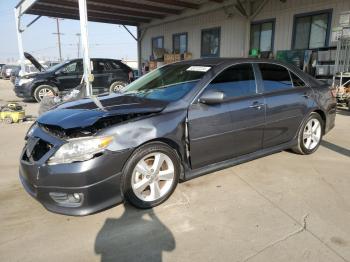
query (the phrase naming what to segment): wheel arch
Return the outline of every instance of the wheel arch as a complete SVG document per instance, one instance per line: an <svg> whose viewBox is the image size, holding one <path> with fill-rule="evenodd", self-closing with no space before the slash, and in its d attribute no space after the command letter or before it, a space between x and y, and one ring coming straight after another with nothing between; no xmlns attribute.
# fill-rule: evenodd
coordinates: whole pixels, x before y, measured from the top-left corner
<svg viewBox="0 0 350 262"><path fill-rule="evenodd" d="M319 114L323 121L324 122L322 128L322 134L326 134L325 133L326 122L327 120L325 112L320 109L316 109L313 111L311 111L316 113Z"/></svg>
<svg viewBox="0 0 350 262"><path fill-rule="evenodd" d="M164 137L160 137L158 138L152 139L145 142L134 148L133 153L139 148L148 144L153 143L162 143L168 146L172 149L173 149L177 156L179 161L180 167L180 180L184 180L184 164L183 166L184 157L182 153L181 152L180 145L175 141L169 138Z"/></svg>
<svg viewBox="0 0 350 262"><path fill-rule="evenodd" d="M59 92L58 86L53 83L48 81L41 81L43 82L38 82L34 83L32 88L31 93L32 97L34 97L35 90L40 86L44 85L51 86L53 89L54 87L55 92L59 93L57 92Z"/></svg>

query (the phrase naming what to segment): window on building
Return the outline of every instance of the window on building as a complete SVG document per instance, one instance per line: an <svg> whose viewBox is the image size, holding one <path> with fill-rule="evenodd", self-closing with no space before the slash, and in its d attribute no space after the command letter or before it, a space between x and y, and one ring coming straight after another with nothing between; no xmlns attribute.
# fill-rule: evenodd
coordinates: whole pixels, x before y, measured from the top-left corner
<svg viewBox="0 0 350 262"><path fill-rule="evenodd" d="M182 54L186 52L187 52L188 37L187 33L181 33L177 34L174 34L173 37L173 52L175 53Z"/></svg>
<svg viewBox="0 0 350 262"><path fill-rule="evenodd" d="M310 49L324 47L328 45L328 39L330 27L331 11L326 11L305 15L299 15L295 16L294 21L293 41L292 45L293 49Z"/></svg>
<svg viewBox="0 0 350 262"><path fill-rule="evenodd" d="M268 21L253 23L251 24L250 43L250 49L258 49L263 52L266 51L273 51L274 33L275 22L274 20L270 20Z"/></svg>
<svg viewBox="0 0 350 262"><path fill-rule="evenodd" d="M256 84L253 69L251 64L243 64L239 65L235 65L225 70L221 73L209 84L208 88L214 89L223 92L228 97L241 97L250 96L256 94Z"/></svg>
<svg viewBox="0 0 350 262"><path fill-rule="evenodd" d="M213 28L209 29L206 29L202 30L201 41L201 57L219 57L220 55L220 41L221 29L219 28Z"/></svg>
<svg viewBox="0 0 350 262"><path fill-rule="evenodd" d="M286 68L279 65L273 64L264 63L260 63L258 64L260 69L263 81L264 91L266 93L288 89L293 88L293 84L288 70Z"/></svg>
<svg viewBox="0 0 350 262"><path fill-rule="evenodd" d="M152 53L154 49L157 48L164 48L164 37L162 36L158 36L160 37L156 37L152 38Z"/></svg>

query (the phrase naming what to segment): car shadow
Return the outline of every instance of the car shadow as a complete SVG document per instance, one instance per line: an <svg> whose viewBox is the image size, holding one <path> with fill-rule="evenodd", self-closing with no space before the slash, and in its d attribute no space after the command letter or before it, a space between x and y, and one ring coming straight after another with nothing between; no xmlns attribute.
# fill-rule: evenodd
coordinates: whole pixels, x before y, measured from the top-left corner
<svg viewBox="0 0 350 262"><path fill-rule="evenodd" d="M346 156L350 157L350 150L346 148L342 147L327 141L323 140L321 143L321 145L329 149L345 156Z"/></svg>
<svg viewBox="0 0 350 262"><path fill-rule="evenodd" d="M101 255L101 261L116 261L120 262L125 261L129 262L138 261L143 261L162 262L162 253L165 251L170 252L174 250L176 246L175 238L172 233L159 219L154 212L153 209L141 210L136 209L126 204L124 212L119 218L108 218L99 232L96 237L95 244L95 253Z"/></svg>

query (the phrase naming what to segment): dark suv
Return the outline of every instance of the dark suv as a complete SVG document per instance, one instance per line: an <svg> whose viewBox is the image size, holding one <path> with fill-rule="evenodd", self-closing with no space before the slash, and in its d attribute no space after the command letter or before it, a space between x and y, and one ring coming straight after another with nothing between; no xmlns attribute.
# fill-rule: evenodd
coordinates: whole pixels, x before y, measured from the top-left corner
<svg viewBox="0 0 350 262"><path fill-rule="evenodd" d="M33 99L33 98L39 102L46 95L52 93L56 94L68 91L79 85L83 76L83 63L82 59L73 59L54 66L48 69L46 69L36 60L29 54L25 53L26 58L30 60L38 69L40 73L28 74L17 78L15 82L15 86L14 90L17 96L26 99ZM92 73L94 76L94 80L92 84L94 93L99 94L110 91L111 92L117 92L133 80L133 70L119 60L107 59L91 59L92 63Z"/></svg>

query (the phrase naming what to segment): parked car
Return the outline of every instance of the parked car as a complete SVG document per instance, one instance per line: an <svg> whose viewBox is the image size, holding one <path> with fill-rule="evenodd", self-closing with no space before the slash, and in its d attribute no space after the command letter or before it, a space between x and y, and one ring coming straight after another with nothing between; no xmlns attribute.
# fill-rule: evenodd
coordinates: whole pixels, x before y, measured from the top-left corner
<svg viewBox="0 0 350 262"><path fill-rule="evenodd" d="M128 85L122 93L99 97L100 104L92 99L84 99L63 104L41 116L26 134L26 143L20 161L20 178L25 189L50 211L70 215L86 215L102 210L126 200L138 208L151 208L164 202L174 191L178 182L187 180L207 173L290 148L301 154L311 154L317 150L324 135L334 127L336 112L336 100L328 87L293 66L271 60L235 59L201 59L170 64L155 70Z"/></svg>
<svg viewBox="0 0 350 262"><path fill-rule="evenodd" d="M18 76L20 71L21 71L21 67L19 65L18 67L12 70L11 69L10 80L12 84L15 84L15 81Z"/></svg>
<svg viewBox="0 0 350 262"><path fill-rule="evenodd" d="M24 56L36 66L40 73L32 74L21 77L16 82L14 91L18 97L40 101L45 95L50 94L68 91L79 85L83 76L83 63L82 59L73 59L51 67L46 70L36 59L26 52ZM91 59L93 68L92 72L94 76L93 87L93 91L98 94L109 91L116 92L120 90L133 80L132 68L130 68L119 60L94 58L96 59Z"/></svg>
<svg viewBox="0 0 350 262"><path fill-rule="evenodd" d="M2 67L6 64L0 64L0 79L2 79Z"/></svg>
<svg viewBox="0 0 350 262"><path fill-rule="evenodd" d="M10 79L11 74L12 70L14 70L18 69L18 65L5 65L2 67L1 74L3 79Z"/></svg>

